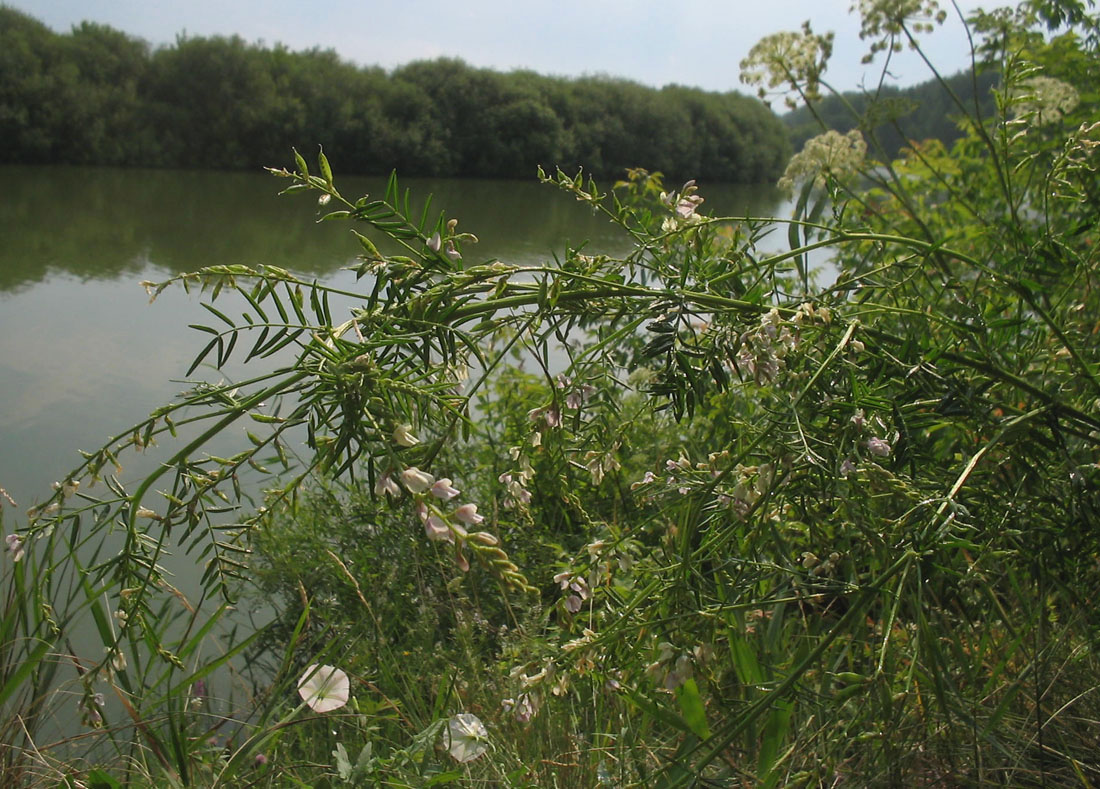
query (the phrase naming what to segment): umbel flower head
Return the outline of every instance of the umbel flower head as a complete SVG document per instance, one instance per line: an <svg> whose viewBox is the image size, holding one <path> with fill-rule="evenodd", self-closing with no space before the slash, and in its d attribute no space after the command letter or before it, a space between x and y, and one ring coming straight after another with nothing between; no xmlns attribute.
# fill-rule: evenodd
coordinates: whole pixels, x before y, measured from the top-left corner
<svg viewBox="0 0 1100 789"><path fill-rule="evenodd" d="M858 130L854 129L844 134L831 130L808 140L801 151L793 156L777 185L781 190L792 191L797 183L812 179L817 187L824 186L826 174L840 179L857 171L866 154L867 146Z"/></svg>
<svg viewBox="0 0 1100 789"><path fill-rule="evenodd" d="M473 760L484 754L487 749L488 731L480 719L471 713L460 713L451 718L448 723L446 736L448 750L451 756L459 762L465 763Z"/></svg>
<svg viewBox="0 0 1100 789"><path fill-rule="evenodd" d="M833 34L817 35L813 33L809 22L804 22L801 33L788 31L766 36L753 46L748 56L740 62L741 83L758 86L758 94L762 99L771 91L775 91L782 86L803 92L808 100L819 98L819 82L832 51ZM788 98L786 103L793 108L796 102Z"/></svg>
<svg viewBox="0 0 1100 789"><path fill-rule="evenodd" d="M873 39L869 53L862 58L864 63L870 63L877 52L888 50L901 51L902 45L898 38L908 33L910 46L915 46L912 36L916 34L932 32L935 24L944 24L946 13L936 0L858 0L851 6L850 11L858 11L861 17L860 39Z"/></svg>
<svg viewBox="0 0 1100 789"><path fill-rule="evenodd" d="M1014 117L1034 119L1035 125L1045 125L1058 122L1078 105L1080 100L1078 92L1072 85L1051 77L1037 76L1023 80L1013 92L1010 101Z"/></svg>
<svg viewBox="0 0 1100 789"><path fill-rule="evenodd" d="M348 702L350 690L349 678L343 670L329 665L318 666L314 664L307 667L298 684L298 691L305 704L316 712L328 712L341 708Z"/></svg>

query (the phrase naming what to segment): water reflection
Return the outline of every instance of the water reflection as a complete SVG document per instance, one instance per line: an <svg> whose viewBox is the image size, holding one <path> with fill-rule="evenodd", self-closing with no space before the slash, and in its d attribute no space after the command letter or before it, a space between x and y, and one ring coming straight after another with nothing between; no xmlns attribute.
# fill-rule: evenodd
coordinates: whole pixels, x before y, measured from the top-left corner
<svg viewBox="0 0 1100 789"><path fill-rule="evenodd" d="M99 168L45 168L11 167L0 169L5 187L0 198L0 292L9 291L67 273L81 280L100 279L132 280L182 272L214 264L270 264L321 278L346 264L358 252L345 223L315 224L316 208L308 196L275 198L287 182L262 173L232 173L126 170ZM432 194L432 206L460 219L461 229L479 235L482 243L466 252L474 260L497 258L518 264L548 259L553 252L588 241L599 251L613 254L627 250L629 242L620 230L558 190L537 183L442 179L410 179L402 183L411 190L414 211ZM703 184L709 210L724 214L769 213L779 205L779 194L768 188ZM383 179L349 178L337 182L345 195L354 198L366 193L379 196L385 191Z"/></svg>

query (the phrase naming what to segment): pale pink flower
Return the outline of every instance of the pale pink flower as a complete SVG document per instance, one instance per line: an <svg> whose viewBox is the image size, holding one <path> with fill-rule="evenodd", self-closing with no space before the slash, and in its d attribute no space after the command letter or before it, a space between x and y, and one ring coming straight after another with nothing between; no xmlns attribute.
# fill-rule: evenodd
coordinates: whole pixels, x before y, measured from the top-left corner
<svg viewBox="0 0 1100 789"><path fill-rule="evenodd" d="M436 231L426 242L427 247L433 252L439 253L442 245L440 235Z"/></svg>
<svg viewBox="0 0 1100 789"><path fill-rule="evenodd" d="M452 486L452 480L448 478L441 478L434 482L430 489L431 495L444 501L448 501L459 495L460 491Z"/></svg>
<svg viewBox="0 0 1100 789"><path fill-rule="evenodd" d="M475 525L479 524L485 520L484 516L477 513L477 505L474 503L468 503L458 506L454 512L454 517L460 521L469 525Z"/></svg>
<svg viewBox="0 0 1100 789"><path fill-rule="evenodd" d="M439 516L431 515L425 520L425 532L428 539L434 541L454 542L454 536L448 525Z"/></svg>
<svg viewBox="0 0 1100 789"><path fill-rule="evenodd" d="M872 454L879 457L888 457L891 453L892 449L889 443L882 439L877 437L871 437L866 443L868 451Z"/></svg>
<svg viewBox="0 0 1100 789"><path fill-rule="evenodd" d="M15 534L10 534L5 537L6 547L8 551L12 554L12 562L18 562L24 558L25 552L23 538Z"/></svg>
<svg viewBox="0 0 1100 789"><path fill-rule="evenodd" d="M380 496L387 495L393 497L400 495L400 489L389 471L377 478L374 490L376 496Z"/></svg>

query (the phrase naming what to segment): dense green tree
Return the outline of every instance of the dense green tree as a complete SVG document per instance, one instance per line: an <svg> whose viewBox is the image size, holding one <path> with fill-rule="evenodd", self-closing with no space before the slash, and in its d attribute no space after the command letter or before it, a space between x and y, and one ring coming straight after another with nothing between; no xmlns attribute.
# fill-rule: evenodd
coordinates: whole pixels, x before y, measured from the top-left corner
<svg viewBox="0 0 1100 789"><path fill-rule="evenodd" d="M616 177L632 166L662 171L671 177L750 182L773 180L790 152L778 120L755 99L676 86L658 90L626 80L602 76L571 79L545 77L530 71L496 72L450 58L414 62L390 72L344 62L331 50L294 51L249 44L239 37L181 37L171 46L152 49L146 43L105 26L86 23L61 36L21 12L0 7L0 129L6 142L0 161L218 168L251 168L287 162L289 150L323 147L345 172L383 173L395 168L408 175L530 178L538 166Z"/></svg>

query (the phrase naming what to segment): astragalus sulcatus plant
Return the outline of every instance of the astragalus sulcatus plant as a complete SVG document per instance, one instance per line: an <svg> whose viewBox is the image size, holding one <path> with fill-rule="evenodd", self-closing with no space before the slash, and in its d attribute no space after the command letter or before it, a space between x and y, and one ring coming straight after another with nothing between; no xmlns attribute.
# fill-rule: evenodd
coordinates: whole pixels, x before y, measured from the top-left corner
<svg viewBox="0 0 1100 789"><path fill-rule="evenodd" d="M159 566L169 547L203 558L209 599L231 599L257 568L277 568L287 612L266 694L233 711L231 729L277 753L247 767L268 780L468 781L521 785L1092 785L1100 774L1095 748L1100 510L1100 348L1098 333L1096 26L1071 3L1044 2L973 20L983 67L1000 71L995 114L956 100L963 137L951 148L916 140L893 162L866 132L826 130L793 160L783 183L797 194L793 219L714 218L705 213L705 191L691 182L669 192L658 176L635 169L609 192L568 173L539 177L623 227L635 249L621 259L577 250L535 268L476 259L475 237L427 207L415 215L394 177L382 199L343 196L325 159L274 173L320 201L326 221L350 222L360 248L359 289L335 288L271 268L214 267L151 287L155 294L175 283L209 293L211 320L199 364L259 363L262 371L233 385L202 385L88 458L22 531L17 546L39 569L18 575L23 659L9 676L23 688L47 650L77 664L91 700L101 680L124 701L125 723L109 730L116 751L146 773L188 783L246 768L244 745L222 762L198 749L191 687L244 652L241 637L216 658L199 648L222 612L190 614ZM750 82L817 99L832 43L808 31L765 41L745 65ZM318 655L349 669L353 713L334 712L317 731L286 717L287 692ZM872 55L885 58L944 20L935 3L860 3ZM136 487L124 488L110 472L116 462L178 433L165 460ZM105 652L70 656L65 629L82 610L92 615ZM1076 29L1048 39L1036 26L1060 9ZM213 455L208 444L244 424L242 448ZM247 473L267 480L262 502L248 503ZM785 250L760 244L778 226L787 233ZM356 765L342 749L355 736Z"/></svg>

